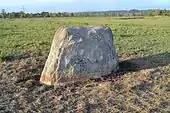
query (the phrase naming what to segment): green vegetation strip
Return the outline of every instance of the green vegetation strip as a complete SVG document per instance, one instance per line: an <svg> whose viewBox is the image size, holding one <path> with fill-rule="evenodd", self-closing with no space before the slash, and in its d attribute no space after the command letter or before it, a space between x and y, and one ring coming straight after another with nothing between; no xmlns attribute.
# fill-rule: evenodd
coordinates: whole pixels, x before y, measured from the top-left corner
<svg viewBox="0 0 170 113"><path fill-rule="evenodd" d="M14 58L15 57L21 56L24 54L32 52L48 52L55 32L58 27L62 25L77 26L86 26L103 25L107 25L112 28L115 37L115 41L116 47L120 57L141 57L156 54L170 52L170 18L166 17L157 17L141 19L128 19L124 20L110 17L85 17L79 18L73 17L71 18L48 18L26 19L1 19L0 22L0 60L2 61Z"/></svg>

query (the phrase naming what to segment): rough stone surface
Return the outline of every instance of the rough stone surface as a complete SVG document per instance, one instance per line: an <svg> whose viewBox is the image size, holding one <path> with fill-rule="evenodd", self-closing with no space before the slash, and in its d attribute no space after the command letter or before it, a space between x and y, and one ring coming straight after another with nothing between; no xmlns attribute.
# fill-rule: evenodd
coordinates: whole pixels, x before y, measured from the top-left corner
<svg viewBox="0 0 170 113"><path fill-rule="evenodd" d="M99 78L117 70L118 68L118 60L114 45L113 44L113 35L111 29L108 27L61 27L56 33L53 40L50 52L40 79L41 82L46 84L51 85L59 83L71 82L72 81L83 80L87 78Z"/></svg>

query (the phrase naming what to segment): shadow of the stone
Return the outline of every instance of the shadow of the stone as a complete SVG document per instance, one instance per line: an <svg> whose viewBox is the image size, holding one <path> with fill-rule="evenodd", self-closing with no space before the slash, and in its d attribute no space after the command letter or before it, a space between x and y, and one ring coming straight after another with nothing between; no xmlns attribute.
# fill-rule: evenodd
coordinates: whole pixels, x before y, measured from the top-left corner
<svg viewBox="0 0 170 113"><path fill-rule="evenodd" d="M119 75L123 75L130 72L135 72L140 70L149 69L160 67L166 66L170 64L170 53L160 53L162 54L158 54L144 57L140 58L131 59L120 61L119 64L120 69L116 72L119 73L121 74Z"/></svg>

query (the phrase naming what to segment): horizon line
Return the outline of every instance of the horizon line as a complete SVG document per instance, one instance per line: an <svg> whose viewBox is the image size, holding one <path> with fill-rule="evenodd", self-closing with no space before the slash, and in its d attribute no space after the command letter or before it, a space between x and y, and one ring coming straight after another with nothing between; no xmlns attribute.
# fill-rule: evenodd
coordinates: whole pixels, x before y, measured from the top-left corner
<svg viewBox="0 0 170 113"><path fill-rule="evenodd" d="M103 10L89 11L44 11L46 10L42 11L37 11L31 12L27 11L29 12L23 10L19 11L8 11L7 9L3 8L0 10L5 9L7 13L10 13L15 12L15 13L23 11L23 12L28 13L38 13L42 12L57 13L81 13L96 12L101 12L116 11L127 11L136 10L140 11L155 10L170 10L170 8L153 8L139 9L135 8L129 9L125 9L111 10Z"/></svg>

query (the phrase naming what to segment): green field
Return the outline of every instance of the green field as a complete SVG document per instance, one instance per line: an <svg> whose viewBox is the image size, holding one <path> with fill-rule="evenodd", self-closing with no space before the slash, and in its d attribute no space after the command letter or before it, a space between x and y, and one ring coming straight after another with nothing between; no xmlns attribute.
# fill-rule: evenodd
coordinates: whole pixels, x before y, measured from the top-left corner
<svg viewBox="0 0 170 113"><path fill-rule="evenodd" d="M10 113L9 105L13 111L20 112L44 112L49 113L54 107L62 113L67 112L78 112L81 108L84 112L101 113L117 113L121 112L138 113L166 113L170 112L170 17L147 17L143 19L121 19L109 17L90 17L80 18L58 18L24 19L0 19L0 61L1 59L0 68L0 90L4 95L0 95L0 109ZM61 88L48 87L38 83L41 72L48 54L53 37L57 28L63 25L74 26L87 26L106 25L112 28L114 36L114 41L120 60L120 70L126 72L114 82L105 81L101 83L92 81L78 86L71 86L67 88L59 87ZM37 55L30 55L30 58L23 58L23 55L34 53ZM16 100L17 107L9 102L12 100ZM138 68L134 67L134 63L140 67ZM55 100L51 97L55 97L58 101ZM11 96L10 94L20 96ZM25 86L28 90L24 90ZM11 100L7 99L5 98L10 98ZM31 85L29 84L31 80Z"/></svg>
<svg viewBox="0 0 170 113"><path fill-rule="evenodd" d="M61 25L76 26L74 25L82 26L103 25L107 25L112 28L112 30L115 36L115 44L120 56L126 57L137 56L139 57L161 53L170 52L170 18L159 18L161 17L153 18L140 19L122 20L116 19L107 17L109 18L66 18L44 19L27 19L5 20L0 20L0 59L3 60L19 55L21 55L30 51L48 51L53 37L56 29Z"/></svg>

